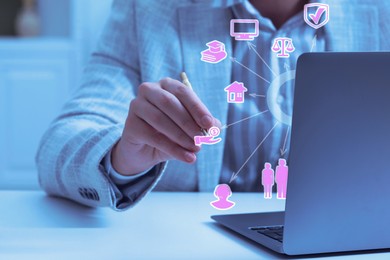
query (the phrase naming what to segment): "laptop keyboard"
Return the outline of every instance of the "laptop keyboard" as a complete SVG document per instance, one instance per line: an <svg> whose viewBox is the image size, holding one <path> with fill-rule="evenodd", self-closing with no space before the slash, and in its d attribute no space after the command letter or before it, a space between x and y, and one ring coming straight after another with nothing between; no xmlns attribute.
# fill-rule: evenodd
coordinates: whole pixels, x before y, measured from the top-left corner
<svg viewBox="0 0 390 260"><path fill-rule="evenodd" d="M261 226L249 227L249 229L274 239L279 241L282 242L283 240L283 230L284 226L282 225L278 225L276 226Z"/></svg>

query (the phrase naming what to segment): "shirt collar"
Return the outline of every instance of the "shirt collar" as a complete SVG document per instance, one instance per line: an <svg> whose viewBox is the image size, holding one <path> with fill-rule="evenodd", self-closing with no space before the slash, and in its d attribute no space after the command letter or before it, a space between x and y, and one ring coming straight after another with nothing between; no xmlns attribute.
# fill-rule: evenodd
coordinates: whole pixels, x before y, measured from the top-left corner
<svg viewBox="0 0 390 260"><path fill-rule="evenodd" d="M271 20L261 15L259 11L251 4L249 0L237 0L236 4L232 6L233 16L237 19L255 19L259 20L260 30L266 31L270 30L273 31L277 31ZM284 30L304 23L303 18L303 11L301 11L295 15L288 20L279 30ZM315 0L319 3L321 1Z"/></svg>

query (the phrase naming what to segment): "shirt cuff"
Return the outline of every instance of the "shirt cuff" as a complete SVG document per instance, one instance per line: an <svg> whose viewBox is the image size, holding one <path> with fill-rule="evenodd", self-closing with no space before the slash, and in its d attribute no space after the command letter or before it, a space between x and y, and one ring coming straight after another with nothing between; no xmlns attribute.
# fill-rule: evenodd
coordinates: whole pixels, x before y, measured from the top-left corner
<svg viewBox="0 0 390 260"><path fill-rule="evenodd" d="M108 175L116 185L125 185L137 180L143 176L153 168L153 167L150 168L140 173L138 173L134 175L129 176L125 176L117 172L113 167L111 161L111 150L109 150L109 151L106 155L103 160L103 165Z"/></svg>

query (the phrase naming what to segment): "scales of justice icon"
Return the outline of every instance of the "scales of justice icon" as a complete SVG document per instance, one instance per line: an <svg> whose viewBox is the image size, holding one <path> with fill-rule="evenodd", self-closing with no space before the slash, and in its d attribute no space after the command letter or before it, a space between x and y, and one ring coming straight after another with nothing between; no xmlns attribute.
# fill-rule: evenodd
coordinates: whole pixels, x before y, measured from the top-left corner
<svg viewBox="0 0 390 260"><path fill-rule="evenodd" d="M289 58L291 53L296 50L294 46L291 38L283 37L278 37L280 38L275 38L274 41L272 48L271 48L273 52L278 53L277 56L279 58Z"/></svg>

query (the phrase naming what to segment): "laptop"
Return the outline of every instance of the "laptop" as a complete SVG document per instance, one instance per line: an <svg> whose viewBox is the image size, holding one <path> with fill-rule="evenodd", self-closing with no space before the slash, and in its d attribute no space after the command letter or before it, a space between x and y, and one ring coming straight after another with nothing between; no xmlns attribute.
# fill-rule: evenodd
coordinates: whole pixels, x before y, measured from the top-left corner
<svg viewBox="0 0 390 260"><path fill-rule="evenodd" d="M310 53L301 55L297 63L292 121L287 198L284 212L255 213L211 216L214 220L226 227L274 251L290 255L295 255L367 250L390 248L390 53Z"/></svg>

